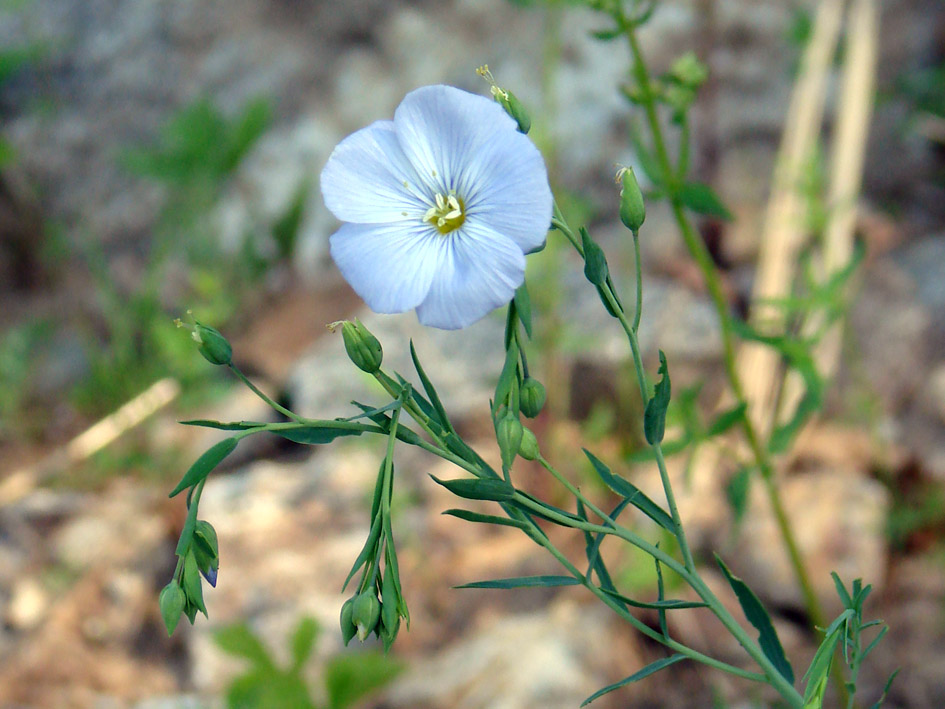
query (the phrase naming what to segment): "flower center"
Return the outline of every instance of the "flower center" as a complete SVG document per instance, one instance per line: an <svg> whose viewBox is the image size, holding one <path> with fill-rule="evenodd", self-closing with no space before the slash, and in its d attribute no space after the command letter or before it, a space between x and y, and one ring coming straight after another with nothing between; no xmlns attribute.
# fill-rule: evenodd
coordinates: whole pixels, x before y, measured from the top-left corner
<svg viewBox="0 0 945 709"><path fill-rule="evenodd" d="M453 192L445 196L439 193L435 195L435 206L430 207L425 214L423 220L430 223L436 227L440 234L445 235L461 227L465 221L464 204Z"/></svg>

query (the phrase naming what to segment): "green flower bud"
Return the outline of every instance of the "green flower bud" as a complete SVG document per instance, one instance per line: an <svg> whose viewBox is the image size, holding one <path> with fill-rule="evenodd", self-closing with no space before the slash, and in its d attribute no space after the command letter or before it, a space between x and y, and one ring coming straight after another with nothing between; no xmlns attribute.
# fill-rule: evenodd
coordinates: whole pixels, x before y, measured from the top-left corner
<svg viewBox="0 0 945 709"><path fill-rule="evenodd" d="M523 426L523 433L521 443L519 449L519 455L523 458L530 461L538 459L541 456L537 439L532 431Z"/></svg>
<svg viewBox="0 0 945 709"><path fill-rule="evenodd" d="M642 193L631 168L623 168L617 173L621 184L619 215L623 224L634 233L638 232L645 219L645 207Z"/></svg>
<svg viewBox="0 0 945 709"><path fill-rule="evenodd" d="M179 621L181 615L184 611L186 603L186 598L184 592L176 580L173 580L163 588L159 596L159 606L162 617L169 636L172 635Z"/></svg>
<svg viewBox="0 0 945 709"><path fill-rule="evenodd" d="M352 605L351 616L351 622L356 626L358 639L363 642L375 628L380 618L381 610L381 605L374 591L366 591L355 597Z"/></svg>
<svg viewBox="0 0 945 709"><path fill-rule="evenodd" d="M517 416L509 411L496 422L496 436L502 459L504 469L510 468L521 445L523 433L523 427Z"/></svg>
<svg viewBox="0 0 945 709"><path fill-rule="evenodd" d="M671 74L673 78L683 85L691 89L695 89L702 85L708 77L708 69L698 58L693 52L689 51L674 61L671 68Z"/></svg>
<svg viewBox="0 0 945 709"><path fill-rule="evenodd" d="M530 116L522 103L511 91L505 90L505 96L500 101L508 114L517 122L519 131L524 134L528 133L531 125Z"/></svg>
<svg viewBox="0 0 945 709"><path fill-rule="evenodd" d="M198 350L206 360L215 365L229 365L232 360L232 347L223 335L213 328L197 322L191 336L198 344Z"/></svg>
<svg viewBox="0 0 945 709"><path fill-rule="evenodd" d="M346 351L350 359L357 367L366 372L372 374L378 371L383 359L383 351L380 343L360 321L356 320L355 322L347 321L342 322L342 333Z"/></svg>
<svg viewBox="0 0 945 709"><path fill-rule="evenodd" d="M357 628L352 619L353 613L353 608L355 596L345 601L342 607L340 615L340 624L344 645L347 646L350 641L357 633Z"/></svg>
<svg viewBox="0 0 945 709"><path fill-rule="evenodd" d="M520 410L527 418L534 418L539 414L543 407L546 399L546 391L544 386L537 380L529 377L525 379L520 391Z"/></svg>

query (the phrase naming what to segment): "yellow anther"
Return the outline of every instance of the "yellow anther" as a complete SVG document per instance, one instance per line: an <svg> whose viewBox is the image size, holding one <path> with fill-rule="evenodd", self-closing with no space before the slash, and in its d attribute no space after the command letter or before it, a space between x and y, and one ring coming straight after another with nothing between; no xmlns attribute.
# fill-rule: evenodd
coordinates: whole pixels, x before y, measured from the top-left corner
<svg viewBox="0 0 945 709"><path fill-rule="evenodd" d="M465 222L464 206L460 199L454 194L445 195L438 193L434 196L435 205L428 208L422 220L435 226L440 233L444 235L459 228Z"/></svg>

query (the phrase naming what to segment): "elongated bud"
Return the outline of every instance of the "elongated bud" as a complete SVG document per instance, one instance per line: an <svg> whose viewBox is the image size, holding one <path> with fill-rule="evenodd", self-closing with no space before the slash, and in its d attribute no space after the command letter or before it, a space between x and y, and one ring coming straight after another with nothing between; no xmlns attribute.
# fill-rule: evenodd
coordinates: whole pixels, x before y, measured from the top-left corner
<svg viewBox="0 0 945 709"><path fill-rule="evenodd" d="M186 603L186 598L184 592L176 580L173 580L163 588L159 596L159 606L162 618L169 636L173 634L175 628L179 621L181 615L184 611Z"/></svg>
<svg viewBox="0 0 945 709"><path fill-rule="evenodd" d="M214 328L196 322L192 335L193 340L198 343L198 350L206 360L215 365L229 365L232 360L232 347L225 337Z"/></svg>
<svg viewBox="0 0 945 709"><path fill-rule="evenodd" d="M540 455L539 445L533 432L527 428L523 426L523 433L521 443L519 449L519 455L526 460L532 461L538 459Z"/></svg>
<svg viewBox="0 0 945 709"><path fill-rule="evenodd" d="M645 207L642 193L631 168L622 168L617 174L621 185L619 215L623 224L634 233L638 232L645 220Z"/></svg>
<svg viewBox="0 0 945 709"><path fill-rule="evenodd" d="M529 377L525 379L520 391L520 410L527 418L535 418L540 412L545 404L546 396L546 391L544 386L537 380Z"/></svg>
<svg viewBox="0 0 945 709"><path fill-rule="evenodd" d="M523 434L523 427L517 416L513 412L509 411L496 422L496 436L502 459L504 469L510 468L520 448Z"/></svg>
<svg viewBox="0 0 945 709"><path fill-rule="evenodd" d="M530 117L524 105L511 91L505 90L505 95L504 99L500 100L500 103L510 116L517 122L519 131L525 135L529 132L531 124Z"/></svg>
<svg viewBox="0 0 945 709"><path fill-rule="evenodd" d="M342 322L342 333L346 352L353 363L362 370L371 374L376 373L380 368L383 358L383 351L380 343L360 321L356 320L355 322L347 321Z"/></svg>
<svg viewBox="0 0 945 709"><path fill-rule="evenodd" d="M499 87L487 64L477 68L477 73L490 84L492 96L518 124L518 130L525 135L529 132L531 124L530 117L524 105L511 91Z"/></svg>
<svg viewBox="0 0 945 709"><path fill-rule="evenodd" d="M353 602L351 613L351 621L355 625L358 638L362 643L375 628L380 618L381 610L381 605L374 591L366 591L356 596Z"/></svg>
<svg viewBox="0 0 945 709"><path fill-rule="evenodd" d="M355 596L345 601L342 607L340 615L340 623L344 646L347 646L350 641L357 633L357 628L352 619L353 613L353 608Z"/></svg>

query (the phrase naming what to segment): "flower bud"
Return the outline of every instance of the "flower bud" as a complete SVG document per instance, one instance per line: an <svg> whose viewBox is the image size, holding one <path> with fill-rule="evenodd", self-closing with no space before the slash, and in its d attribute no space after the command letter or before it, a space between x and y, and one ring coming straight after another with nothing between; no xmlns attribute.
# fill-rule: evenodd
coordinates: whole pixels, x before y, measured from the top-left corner
<svg viewBox="0 0 945 709"><path fill-rule="evenodd" d="M350 641L357 633L357 628L352 619L355 596L345 601L341 609L340 618L340 623L344 646L347 646Z"/></svg>
<svg viewBox="0 0 945 709"><path fill-rule="evenodd" d="M531 124L530 117L525 107L522 103L511 91L505 90L505 97L500 102L503 106L508 114L517 122L519 131L525 135L529 132Z"/></svg>
<svg viewBox="0 0 945 709"><path fill-rule="evenodd" d="M351 611L351 622L356 626L358 639L363 642L376 627L380 617L381 605L374 591L365 591L354 598Z"/></svg>
<svg viewBox="0 0 945 709"><path fill-rule="evenodd" d="M502 459L504 469L510 468L521 445L523 433L523 427L517 416L509 411L496 422L496 436Z"/></svg>
<svg viewBox="0 0 945 709"><path fill-rule="evenodd" d="M162 617L169 636L172 635L181 615L185 609L186 599L184 592L176 580L173 580L163 588L159 596L159 606Z"/></svg>
<svg viewBox="0 0 945 709"><path fill-rule="evenodd" d="M546 399L546 391L544 386L538 380L528 377L524 381L520 391L520 410L527 418L534 418L539 414L543 407Z"/></svg>
<svg viewBox="0 0 945 709"><path fill-rule="evenodd" d="M621 183L619 215L623 224L634 233L638 232L645 219L645 207L642 193L631 168L622 168L618 174Z"/></svg>
<svg viewBox="0 0 945 709"><path fill-rule="evenodd" d="M519 454L523 459L531 461L538 459L540 456L540 451L537 439L532 431L523 426L523 433L521 443L519 449Z"/></svg>
<svg viewBox="0 0 945 709"><path fill-rule="evenodd" d="M354 322L346 321L342 322L342 334L346 351L350 359L357 367L366 372L372 374L378 371L383 359L383 351L380 343L358 319Z"/></svg>
<svg viewBox="0 0 945 709"><path fill-rule="evenodd" d="M192 337L198 345L198 350L206 360L215 365L229 365L232 360L232 347L223 335L213 328L196 322L193 332Z"/></svg>

